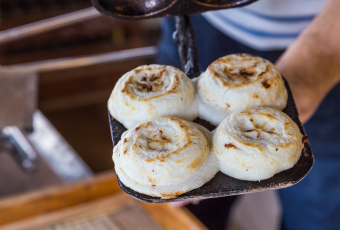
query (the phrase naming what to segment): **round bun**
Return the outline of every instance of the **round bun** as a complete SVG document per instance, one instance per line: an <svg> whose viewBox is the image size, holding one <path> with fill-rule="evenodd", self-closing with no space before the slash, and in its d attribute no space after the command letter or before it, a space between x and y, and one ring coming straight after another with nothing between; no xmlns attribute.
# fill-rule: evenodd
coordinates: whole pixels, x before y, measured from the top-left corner
<svg viewBox="0 0 340 230"><path fill-rule="evenodd" d="M201 75L197 81L199 117L217 125L227 116L232 113L238 111L251 107L261 106L274 108L280 110L285 108L287 101L287 92L282 77L274 65L270 62L260 57L247 54L234 54L220 58L212 63Z"/></svg>
<svg viewBox="0 0 340 230"><path fill-rule="evenodd" d="M159 197L166 199L175 198L181 194L201 186L212 178L218 171L218 164L215 155L211 153L211 133L203 127L193 123L176 118L168 117L158 117L137 125L124 133L121 140L113 150L113 158L117 175L124 185L138 192L152 196Z"/></svg>
<svg viewBox="0 0 340 230"><path fill-rule="evenodd" d="M189 78L180 70L171 66L159 65L145 65L137 68L125 74L119 79L114 88L108 102L108 108L111 115L128 129L139 123L157 116L169 116L178 117L182 119L192 121L198 116L198 110L194 87Z"/></svg>
<svg viewBox="0 0 340 230"><path fill-rule="evenodd" d="M296 164L300 157L303 147L302 136L297 125L283 112L270 108L259 107L257 108L250 108L243 111L234 113L228 116L217 128L213 137L213 148L219 162L220 171L232 177L243 180L253 181L257 181L269 178L275 174L292 167Z"/></svg>

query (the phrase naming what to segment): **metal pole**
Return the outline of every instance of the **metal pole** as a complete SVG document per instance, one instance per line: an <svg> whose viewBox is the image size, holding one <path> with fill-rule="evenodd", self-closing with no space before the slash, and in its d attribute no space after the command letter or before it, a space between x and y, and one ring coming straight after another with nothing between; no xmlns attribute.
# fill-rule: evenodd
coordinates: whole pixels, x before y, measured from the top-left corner
<svg viewBox="0 0 340 230"><path fill-rule="evenodd" d="M36 22L6 30L0 32L0 44L1 44L15 40L20 39L38 34L69 25L83 21L101 16L101 15L94 7L90 7L85 9L66 14L54 17Z"/></svg>
<svg viewBox="0 0 340 230"><path fill-rule="evenodd" d="M143 58L148 58L155 57L157 53L157 47L153 46L148 47L137 48L111 52L100 54L79 57L65 58L35 62L19 64L15 65L7 66L1 66L1 70L3 71L7 70L12 71L19 71L38 72L51 71L72 68L78 67L95 65L105 63L111 63L123 61L132 60Z"/></svg>

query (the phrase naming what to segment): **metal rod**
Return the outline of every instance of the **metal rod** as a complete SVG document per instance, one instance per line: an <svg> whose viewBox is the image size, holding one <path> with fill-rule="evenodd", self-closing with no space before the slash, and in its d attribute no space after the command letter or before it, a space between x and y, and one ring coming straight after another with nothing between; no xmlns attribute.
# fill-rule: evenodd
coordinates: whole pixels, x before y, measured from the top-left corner
<svg viewBox="0 0 340 230"><path fill-rule="evenodd" d="M190 78L194 78L199 76L201 72L199 63L198 59L198 55L196 43L196 39L195 32L192 25L191 20L189 15L185 15L186 25L187 34L188 38L188 45L187 58L187 62L184 68L185 72Z"/></svg>
<svg viewBox="0 0 340 230"><path fill-rule="evenodd" d="M112 63L122 61L139 59L140 58L151 58L156 56L157 52L157 47L153 46L148 47L138 48L112 52L101 54L93 55L71 58L63 58L51 60L35 62L14 65L8 66L1 66L2 71L3 70L7 69L19 71L34 71L39 72L59 70L85 66L89 66L106 63Z"/></svg>
<svg viewBox="0 0 340 230"><path fill-rule="evenodd" d="M179 55L182 66L183 71L187 62L187 48L188 50L187 43L188 43L186 29L186 21L184 17L185 16L177 16L175 17L176 23L176 32L175 32L173 37L174 41L178 46Z"/></svg>
<svg viewBox="0 0 340 230"><path fill-rule="evenodd" d="M69 25L83 21L101 16L101 15L94 7L90 7L85 9L66 14L54 17L36 22L6 30L0 32L0 44L1 44L15 40L20 39L38 34Z"/></svg>
<svg viewBox="0 0 340 230"><path fill-rule="evenodd" d="M188 77L192 79L200 75L200 69L197 52L195 32L192 26L191 21L189 15L185 14L186 15L176 16L176 31L173 36L173 39L176 44L178 44L178 49L183 71L188 75Z"/></svg>

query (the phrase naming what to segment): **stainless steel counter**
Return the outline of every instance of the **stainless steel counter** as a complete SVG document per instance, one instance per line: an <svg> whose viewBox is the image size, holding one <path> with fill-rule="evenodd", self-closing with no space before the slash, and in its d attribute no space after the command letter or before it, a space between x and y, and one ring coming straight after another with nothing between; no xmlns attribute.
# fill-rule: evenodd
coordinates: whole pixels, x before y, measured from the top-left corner
<svg viewBox="0 0 340 230"><path fill-rule="evenodd" d="M53 171L65 182L71 182L83 178L88 177L94 175L90 169L67 142L41 112L37 110L33 117L33 123L34 131L27 136L29 140L38 152L50 166Z"/></svg>
<svg viewBox="0 0 340 230"><path fill-rule="evenodd" d="M26 192L44 187L58 184L69 183L84 178L93 176L93 172L91 170L53 126L40 111L35 111L33 118L33 132L25 136L37 154L37 159L33 162L35 169L30 172L25 171L19 164L9 149L6 149L4 146L0 147L0 197Z"/></svg>

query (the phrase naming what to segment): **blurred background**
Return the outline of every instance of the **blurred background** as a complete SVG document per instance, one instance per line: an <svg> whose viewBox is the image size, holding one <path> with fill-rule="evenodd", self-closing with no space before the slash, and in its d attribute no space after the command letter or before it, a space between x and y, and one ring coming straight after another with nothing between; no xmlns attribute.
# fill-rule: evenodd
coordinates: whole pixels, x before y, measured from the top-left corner
<svg viewBox="0 0 340 230"><path fill-rule="evenodd" d="M38 98L38 107L51 122L91 169L95 174L112 168L113 164L111 159L112 149L112 143L110 139L106 103L116 81L124 73L140 65L156 62L153 57L140 57L133 60L119 61L120 62L98 64L84 67L61 69L54 69L50 71L39 71ZM68 57L75 57L100 54L115 51L156 45L159 37L159 19L155 19L130 22L126 21L114 20L103 16L99 15L72 24L13 41L9 41L0 45L0 64L4 66L21 64ZM84 9L93 6L89 0L1 0L0 5L1 13L0 30L2 31L57 16Z"/></svg>
<svg viewBox="0 0 340 230"><path fill-rule="evenodd" d="M156 62L156 47L160 34L160 19L153 19L134 21L120 21L101 16L93 7L90 0L0 0L0 131L0 177L0 225L15 220L17 211L13 212L14 218L10 214L13 207L6 202L7 197L13 204L13 197L33 191L43 191L40 195L45 196L45 187L66 185L84 179L93 178L106 172L111 174L98 181L84 183L73 192L78 195L80 187L86 191L78 201L65 200L63 196L62 204L57 207L66 207L105 195L116 190L111 188L93 194L92 187L106 184L111 185L115 179L113 171L112 148L106 103L118 78L135 67ZM266 192L252 195L240 200L234 209L230 225L232 230L261 229L278 229L280 213L276 193ZM44 206L42 213L56 209L54 202L53 207L41 205L40 200L35 200L31 209ZM64 193L64 188L55 190L53 194L57 197ZM182 218L188 214L195 223L196 219L186 212L178 214ZM27 209L21 218L29 217ZM263 202L270 205L258 208ZM164 229L175 229L171 224ZM7 217L1 217L3 213L9 213ZM136 215L129 211L126 216ZM123 229L136 229L132 226ZM191 227L195 225L188 222ZM175 218L171 221L179 221Z"/></svg>

